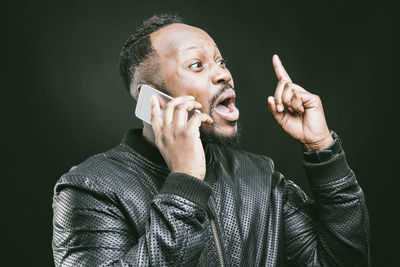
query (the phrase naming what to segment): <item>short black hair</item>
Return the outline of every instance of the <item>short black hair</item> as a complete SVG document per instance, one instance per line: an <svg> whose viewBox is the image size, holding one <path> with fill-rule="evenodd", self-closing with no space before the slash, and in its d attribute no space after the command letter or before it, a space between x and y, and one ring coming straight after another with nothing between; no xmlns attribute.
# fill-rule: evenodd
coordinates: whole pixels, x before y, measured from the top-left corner
<svg viewBox="0 0 400 267"><path fill-rule="evenodd" d="M156 14L142 22L136 30L127 40L123 46L120 56L120 73L121 75L127 90L130 91L133 78L134 78L137 67L151 55L155 52L152 46L150 38L150 34L168 25L176 23L184 23L182 18L174 14ZM151 81L143 81L147 83Z"/></svg>

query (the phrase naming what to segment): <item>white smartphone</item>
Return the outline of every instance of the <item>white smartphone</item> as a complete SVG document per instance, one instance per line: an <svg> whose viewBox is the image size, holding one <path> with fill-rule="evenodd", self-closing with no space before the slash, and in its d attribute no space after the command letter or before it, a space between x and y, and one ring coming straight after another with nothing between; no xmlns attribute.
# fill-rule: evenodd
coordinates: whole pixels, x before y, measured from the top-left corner
<svg viewBox="0 0 400 267"><path fill-rule="evenodd" d="M163 108L165 107L166 103L173 99L172 97L158 90L147 85L142 85L140 91L135 111L135 115L140 119L151 125L151 98L154 94L159 96L158 98L160 103L161 111L161 115L163 115ZM196 109L190 112L189 111L188 119L195 113L201 113L200 111Z"/></svg>

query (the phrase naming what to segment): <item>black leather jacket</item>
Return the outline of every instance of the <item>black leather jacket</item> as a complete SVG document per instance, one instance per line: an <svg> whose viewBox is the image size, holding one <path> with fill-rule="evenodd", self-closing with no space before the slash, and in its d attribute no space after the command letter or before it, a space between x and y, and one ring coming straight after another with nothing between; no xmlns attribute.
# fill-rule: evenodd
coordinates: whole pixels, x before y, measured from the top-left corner
<svg viewBox="0 0 400 267"><path fill-rule="evenodd" d="M334 158L322 163L304 163L311 187L314 201L310 200L300 188L274 170L273 161L267 157L212 145L207 150L207 169L205 182L181 173L170 173L157 149L143 141L140 130L131 130L122 143L112 150L94 156L73 168L58 181L54 189L53 250L56 266L259 266L279 266L285 265L314 266L369 266L368 216L363 193L346 161L343 151Z"/></svg>

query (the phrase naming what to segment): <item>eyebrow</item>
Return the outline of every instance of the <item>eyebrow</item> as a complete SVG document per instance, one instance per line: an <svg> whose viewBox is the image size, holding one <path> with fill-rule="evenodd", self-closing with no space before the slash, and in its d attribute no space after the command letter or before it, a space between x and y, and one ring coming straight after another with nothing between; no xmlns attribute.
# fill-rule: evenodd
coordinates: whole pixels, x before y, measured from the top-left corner
<svg viewBox="0 0 400 267"><path fill-rule="evenodd" d="M198 46L190 46L190 47L183 49L183 51L195 49L199 49L202 47ZM217 46L215 43L215 48L217 48Z"/></svg>

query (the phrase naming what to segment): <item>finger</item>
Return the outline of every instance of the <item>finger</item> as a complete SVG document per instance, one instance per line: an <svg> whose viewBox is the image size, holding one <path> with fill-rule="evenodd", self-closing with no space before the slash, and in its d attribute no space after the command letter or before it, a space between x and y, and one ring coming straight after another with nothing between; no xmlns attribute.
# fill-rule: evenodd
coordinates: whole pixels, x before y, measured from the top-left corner
<svg viewBox="0 0 400 267"><path fill-rule="evenodd" d="M285 107L290 108L292 104L293 103L291 103L294 91L292 84L293 86L293 84L289 82L290 83L286 83L282 94L282 103Z"/></svg>
<svg viewBox="0 0 400 267"><path fill-rule="evenodd" d="M278 80L286 80L290 82L292 82L291 78L290 77L283 66L283 65L278 56L278 55L275 54L272 59L273 63L273 66L275 71L276 77L277 75Z"/></svg>
<svg viewBox="0 0 400 267"><path fill-rule="evenodd" d="M190 119L188 123L188 130L191 131L195 130L197 131L199 127L200 127L202 123L212 124L213 123L213 119L207 114L203 113L197 114L199 113L195 113Z"/></svg>
<svg viewBox="0 0 400 267"><path fill-rule="evenodd" d="M269 110L272 115L280 113L277 110L276 104L275 102L275 98L271 96L269 96L267 102L268 102L268 106Z"/></svg>
<svg viewBox="0 0 400 267"><path fill-rule="evenodd" d="M304 113L303 101L301 97L299 92L297 92L293 94L293 97L291 101L292 105L292 107L296 112L301 114Z"/></svg>
<svg viewBox="0 0 400 267"><path fill-rule="evenodd" d="M283 119L284 113L282 113L278 111L276 106L275 99L275 98L271 96L269 97L268 98L268 107L269 111L274 118L279 122Z"/></svg>
<svg viewBox="0 0 400 267"><path fill-rule="evenodd" d="M172 124L176 127L180 127L186 124L187 122L188 116L188 112L194 109L201 109L202 105L196 101L190 100L183 103L179 104L175 107L174 116Z"/></svg>
<svg viewBox="0 0 400 267"><path fill-rule="evenodd" d="M282 102L285 107L291 112L294 112L295 110L292 103L294 94L297 93L308 93L305 89L298 85L289 82L285 84L285 87L282 94ZM298 102L295 103L298 105ZM298 98L297 101L299 100Z"/></svg>
<svg viewBox="0 0 400 267"><path fill-rule="evenodd" d="M179 96L181 97L177 97L168 102L164 110L164 125L166 126L171 124L172 123L175 109L176 106L186 101L193 100L194 100L194 97L192 96Z"/></svg>
<svg viewBox="0 0 400 267"><path fill-rule="evenodd" d="M282 94L284 90L286 83L288 83L288 81L284 80L279 80L277 84L277 85L274 96L275 98L275 103L279 112L282 112L284 109L282 102Z"/></svg>
<svg viewBox="0 0 400 267"><path fill-rule="evenodd" d="M305 111L307 109L321 108L322 106L321 101L318 95L313 94L306 91L304 92L296 92L296 96L301 99L301 104Z"/></svg>
<svg viewBox="0 0 400 267"><path fill-rule="evenodd" d="M151 119L153 131L155 135L156 139L158 139L162 131L162 119L160 107L160 104L158 100L157 96L153 95L151 99Z"/></svg>

